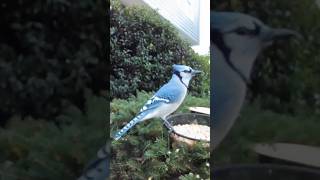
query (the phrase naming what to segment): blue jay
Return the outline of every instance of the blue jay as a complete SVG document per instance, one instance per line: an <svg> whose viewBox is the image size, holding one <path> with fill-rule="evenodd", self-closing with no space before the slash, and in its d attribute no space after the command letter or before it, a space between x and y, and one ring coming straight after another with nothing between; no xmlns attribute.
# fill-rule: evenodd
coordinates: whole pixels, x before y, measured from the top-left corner
<svg viewBox="0 0 320 180"><path fill-rule="evenodd" d="M210 45L212 68L211 78L212 90L211 101L213 105L213 124L213 148L216 148L228 132L237 118L239 114L246 95L247 86L250 82L250 75L253 64L260 51L272 44L275 39L286 38L293 36L301 37L297 32L286 29L273 29L264 24L259 20L251 16L239 13L225 12L211 12L211 25L210 29L211 37Z"/></svg>
<svg viewBox="0 0 320 180"><path fill-rule="evenodd" d="M115 134L114 139L117 140L121 138L124 134L136 124L145 120L158 117L162 119L167 127L172 131L172 128L166 119L168 115L174 112L180 106L184 99L187 94L187 89L190 81L196 74L202 71L195 70L188 66L182 65L173 65L173 73L172 77L168 83L164 85L157 91L153 97L151 97L141 109L137 116L128 123L119 131Z"/></svg>

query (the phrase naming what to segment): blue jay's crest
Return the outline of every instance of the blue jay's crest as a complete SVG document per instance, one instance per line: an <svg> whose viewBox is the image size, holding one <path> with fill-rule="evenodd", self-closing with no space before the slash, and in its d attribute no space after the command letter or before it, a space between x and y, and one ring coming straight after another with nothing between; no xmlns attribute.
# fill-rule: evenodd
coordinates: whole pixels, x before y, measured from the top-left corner
<svg viewBox="0 0 320 180"><path fill-rule="evenodd" d="M191 73L192 69L191 67L184 65L180 65L174 64L173 67L173 71L175 71L182 72L187 71Z"/></svg>
<svg viewBox="0 0 320 180"><path fill-rule="evenodd" d="M173 73L177 72L181 73L190 74L193 76L197 74L197 73L201 73L203 71L195 70L192 68L188 66L184 65L178 65L174 64L173 67Z"/></svg>
<svg viewBox="0 0 320 180"><path fill-rule="evenodd" d="M250 31L251 30L252 32L256 32L258 27L264 26L262 22L258 19L254 17L245 14L232 12L213 12L215 13L211 13L211 17L210 18L212 26L212 28L217 29L221 32L226 32L234 30L238 30L239 34L244 33L245 33L246 29Z"/></svg>

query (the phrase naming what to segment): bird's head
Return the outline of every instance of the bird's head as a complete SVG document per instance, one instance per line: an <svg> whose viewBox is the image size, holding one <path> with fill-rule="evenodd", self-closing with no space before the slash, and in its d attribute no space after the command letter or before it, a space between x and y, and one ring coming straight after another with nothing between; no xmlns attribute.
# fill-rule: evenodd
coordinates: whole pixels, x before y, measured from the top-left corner
<svg viewBox="0 0 320 180"><path fill-rule="evenodd" d="M189 82L192 78L194 76L197 74L203 72L201 71L192 69L191 67L184 65L180 65L174 64L173 67L173 74L177 76L187 87L189 83Z"/></svg>
<svg viewBox="0 0 320 180"><path fill-rule="evenodd" d="M214 91L215 96L211 96L211 100L216 108L215 111L213 124L215 135L215 140L213 148L216 148L229 131L238 116L245 97L246 87L243 81L248 84L252 67L256 58L263 48L270 46L275 40L282 39L287 39L291 37L301 37L298 33L292 30L272 28L262 22L258 19L251 16L239 13L227 12L211 12L211 56L214 67L213 73L210 73L215 80L213 83L215 84Z"/></svg>
<svg viewBox="0 0 320 180"><path fill-rule="evenodd" d="M292 30L286 29L282 29L272 28L266 25L256 18L251 16L240 13L228 12L211 12L211 31L212 43L216 45L223 53L225 59L229 59L234 65L236 67L248 78L252 66L255 60L259 53L263 48L267 47L272 44L275 40L282 39L286 39L292 37L301 37L298 33Z"/></svg>

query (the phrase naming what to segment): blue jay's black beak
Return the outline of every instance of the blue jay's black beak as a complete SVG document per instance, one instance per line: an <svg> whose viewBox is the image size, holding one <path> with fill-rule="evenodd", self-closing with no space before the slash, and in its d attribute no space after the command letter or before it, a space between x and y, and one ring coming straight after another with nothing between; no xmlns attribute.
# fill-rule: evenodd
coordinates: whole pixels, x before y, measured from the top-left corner
<svg viewBox="0 0 320 180"><path fill-rule="evenodd" d="M303 38L301 34L293 30L280 28L276 28L278 29L270 29L262 35L262 40L266 43L267 43L271 42L275 40L288 39L294 37L298 39L302 39Z"/></svg>
<svg viewBox="0 0 320 180"><path fill-rule="evenodd" d="M197 74L202 73L202 71L198 70L192 70L192 75L195 76Z"/></svg>

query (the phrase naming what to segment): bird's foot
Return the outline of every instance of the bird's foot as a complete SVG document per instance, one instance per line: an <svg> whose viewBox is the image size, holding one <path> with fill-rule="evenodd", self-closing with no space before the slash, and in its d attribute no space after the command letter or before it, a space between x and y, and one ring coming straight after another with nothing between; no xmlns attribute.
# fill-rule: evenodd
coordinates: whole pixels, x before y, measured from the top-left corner
<svg viewBox="0 0 320 180"><path fill-rule="evenodd" d="M165 126L170 130L167 132L171 133L173 130L173 128L171 124L165 119L163 119Z"/></svg>

